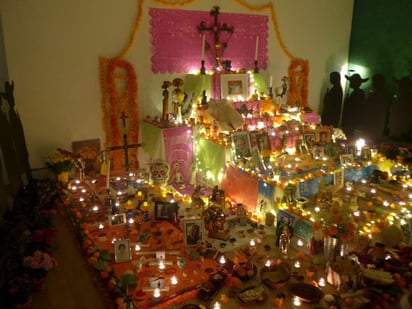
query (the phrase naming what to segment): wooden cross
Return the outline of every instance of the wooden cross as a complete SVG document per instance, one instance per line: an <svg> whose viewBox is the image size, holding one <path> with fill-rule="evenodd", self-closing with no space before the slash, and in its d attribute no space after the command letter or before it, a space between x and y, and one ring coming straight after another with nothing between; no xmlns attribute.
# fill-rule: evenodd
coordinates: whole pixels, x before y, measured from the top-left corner
<svg viewBox="0 0 412 309"><path fill-rule="evenodd" d="M208 26L207 27L206 22L202 21L198 27L198 30L202 32L206 31L210 31L214 34L215 54L216 68L220 68L221 66L221 48L220 37L219 37L221 32L227 32L231 34L232 34L234 30L233 27L229 27L225 22L221 25L218 21L218 17L220 8L218 6L214 6L212 10L210 11L210 15L214 17L214 22L212 25ZM223 44L224 46L222 47L226 47L227 43L227 42Z"/></svg>
<svg viewBox="0 0 412 309"><path fill-rule="evenodd" d="M140 147L141 145L140 143L134 144L128 144L128 137L126 131L126 122L127 116L123 111L122 114L120 118L122 119L122 124L124 132L123 133L123 145L109 147L108 150L112 151L115 150L124 150L124 157L125 167L126 173L129 169L129 165L128 150L134 148Z"/></svg>

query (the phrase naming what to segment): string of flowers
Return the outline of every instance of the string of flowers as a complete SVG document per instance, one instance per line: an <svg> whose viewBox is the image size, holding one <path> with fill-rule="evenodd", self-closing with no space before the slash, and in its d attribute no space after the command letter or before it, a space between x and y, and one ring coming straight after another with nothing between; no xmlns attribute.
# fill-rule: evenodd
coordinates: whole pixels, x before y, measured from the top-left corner
<svg viewBox="0 0 412 309"><path fill-rule="evenodd" d="M288 74L290 77L290 92L288 98L289 104L294 107L297 103L301 106L307 106L308 87L308 83L309 65L307 60L294 59L291 62L290 66L288 70Z"/></svg>
<svg viewBox="0 0 412 309"><path fill-rule="evenodd" d="M107 65L107 79L105 78L103 73L105 66L101 65L101 82L104 81L107 83L102 83L102 89L107 91L108 97L103 98L102 106L104 115L104 125L106 136L106 147L114 146L119 146L122 142L122 136L121 131L119 128L119 122L122 112L128 115L131 129L128 136L130 142L137 143L138 137L138 116L136 100L137 100L137 78L133 67L130 63L120 59L111 59ZM121 69L126 72L126 76L124 80L127 85L124 94L125 100L122 100L119 96L116 86L116 77L115 73L116 69ZM121 154L115 151L112 155L113 159L113 165L114 169L121 169ZM103 64L104 60L101 60L101 64ZM110 105L108 107L106 102Z"/></svg>

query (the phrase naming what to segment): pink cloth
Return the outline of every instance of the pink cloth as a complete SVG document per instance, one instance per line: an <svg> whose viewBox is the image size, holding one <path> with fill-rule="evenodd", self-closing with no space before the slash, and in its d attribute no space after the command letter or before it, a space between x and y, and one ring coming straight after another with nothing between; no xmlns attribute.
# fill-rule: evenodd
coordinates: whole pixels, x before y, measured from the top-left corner
<svg viewBox="0 0 412 309"><path fill-rule="evenodd" d="M249 175L241 170L230 167L225 169L225 173L221 185L222 188L231 199L237 203L241 203L245 205L248 210L252 211L256 208L258 196L258 179Z"/></svg>
<svg viewBox="0 0 412 309"><path fill-rule="evenodd" d="M202 36L198 28L200 22L204 21L209 28L215 21L209 12L201 11L178 10L149 8L152 42L152 73L184 73L200 69L202 52ZM218 17L218 21L221 25L225 23L235 29L232 35L222 31L220 38L221 43L227 42L228 46L222 52L221 60L231 60L232 69L254 69L256 40L258 36L258 63L259 69L267 69L268 16L262 15L223 13L221 12ZM205 65L207 70L213 69L215 62L213 33L205 31L206 45L210 44L211 49L205 51Z"/></svg>

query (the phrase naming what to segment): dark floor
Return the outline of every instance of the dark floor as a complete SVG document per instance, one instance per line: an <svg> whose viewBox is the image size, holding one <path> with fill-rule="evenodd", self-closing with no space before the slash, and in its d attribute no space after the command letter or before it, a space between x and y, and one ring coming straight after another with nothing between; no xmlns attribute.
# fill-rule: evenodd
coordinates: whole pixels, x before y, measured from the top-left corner
<svg viewBox="0 0 412 309"><path fill-rule="evenodd" d="M81 254L81 249L78 242L74 237L68 227L62 214L58 214L56 218L56 225L58 231L55 243L56 247L54 254L58 262L58 266L48 274L46 289L33 295L33 309L104 309L105 307L103 300L93 280L84 258Z"/></svg>

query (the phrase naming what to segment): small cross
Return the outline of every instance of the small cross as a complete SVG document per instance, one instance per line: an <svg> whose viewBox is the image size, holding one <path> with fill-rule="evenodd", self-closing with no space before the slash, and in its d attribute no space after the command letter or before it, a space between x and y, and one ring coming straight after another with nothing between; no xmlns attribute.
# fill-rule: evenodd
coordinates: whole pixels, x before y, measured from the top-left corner
<svg viewBox="0 0 412 309"><path fill-rule="evenodd" d="M124 150L124 157L125 167L126 173L129 169L128 150L134 148L140 147L141 145L140 143L136 144L128 144L128 137L126 133L126 122L127 116L123 111L121 117L124 132L123 135L123 145L109 147L108 150L112 151L115 150Z"/></svg>
<svg viewBox="0 0 412 309"><path fill-rule="evenodd" d="M221 66L221 60L220 58L222 53L221 52L220 33L223 32L227 32L231 34L232 34L234 30L233 27L229 27L225 22L221 25L218 21L218 17L220 8L218 6L214 6L212 10L210 11L210 15L214 17L214 22L212 25L208 26L207 27L206 22L202 21L198 27L198 30L202 32L207 31L213 32L214 36L215 52L216 68L220 68ZM227 43L223 43L224 47L226 47Z"/></svg>

